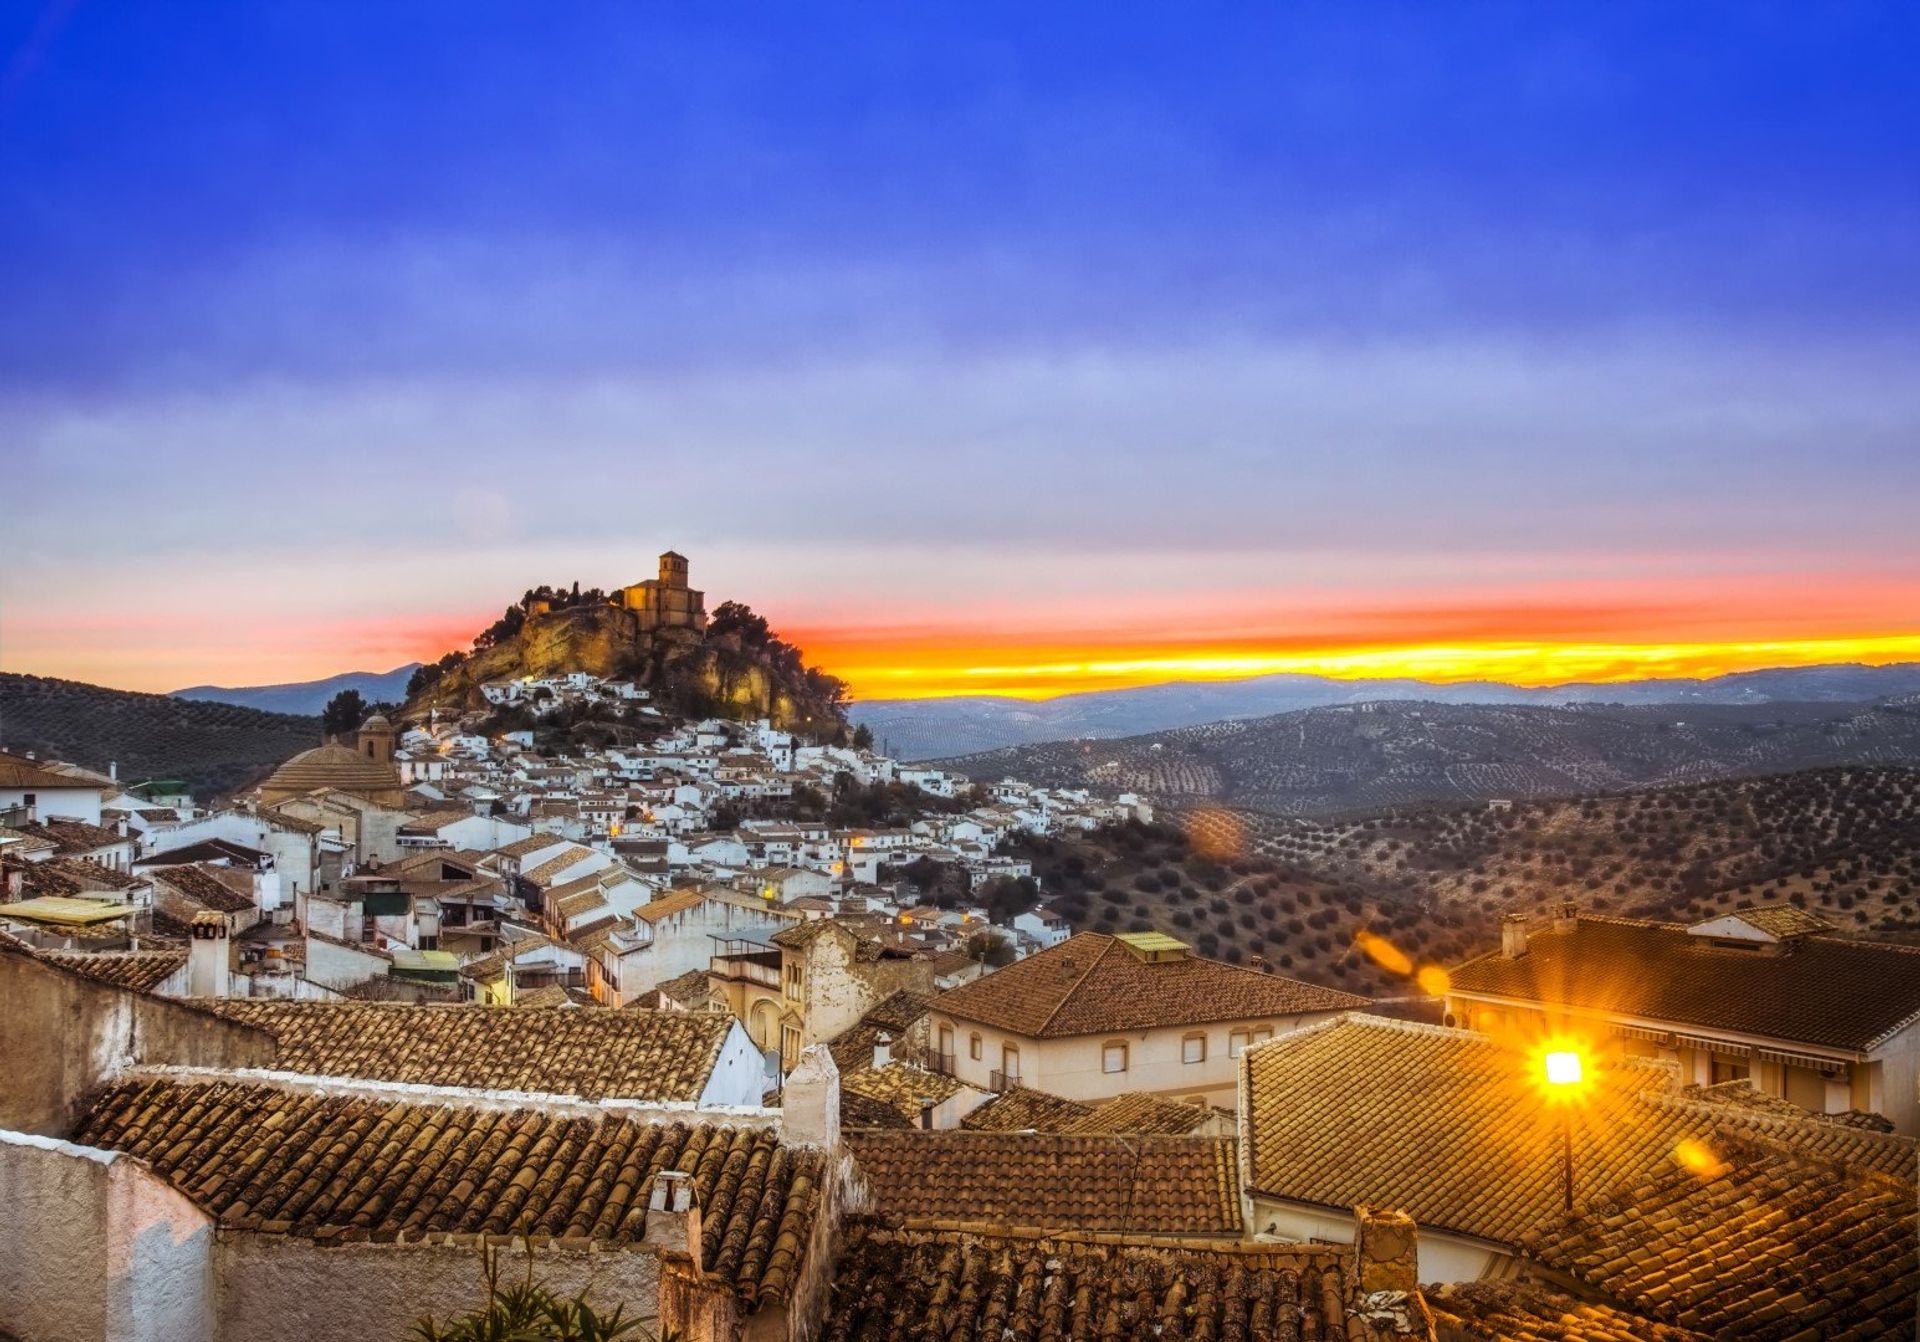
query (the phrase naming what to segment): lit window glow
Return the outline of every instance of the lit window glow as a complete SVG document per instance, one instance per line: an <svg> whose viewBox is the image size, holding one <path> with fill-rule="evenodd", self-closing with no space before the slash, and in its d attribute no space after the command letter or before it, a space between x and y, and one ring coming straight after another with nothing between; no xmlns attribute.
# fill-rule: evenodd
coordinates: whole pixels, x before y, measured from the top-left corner
<svg viewBox="0 0 1920 1342"><path fill-rule="evenodd" d="M1578 1053L1565 1050L1557 1050L1545 1053L1544 1062L1545 1076L1549 1085L1556 1087L1568 1087L1580 1085L1584 1079L1582 1059Z"/></svg>

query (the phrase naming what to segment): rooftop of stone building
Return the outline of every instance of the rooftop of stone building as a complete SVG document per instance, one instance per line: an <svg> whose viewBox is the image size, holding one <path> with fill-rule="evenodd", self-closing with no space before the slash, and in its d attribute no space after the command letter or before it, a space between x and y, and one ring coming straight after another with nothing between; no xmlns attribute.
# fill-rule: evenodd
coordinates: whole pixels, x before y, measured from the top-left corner
<svg viewBox="0 0 1920 1342"><path fill-rule="evenodd" d="M100 1096L72 1134L73 1142L136 1156L222 1225L236 1230L299 1235L330 1242L513 1233L626 1247L644 1241L654 1173L674 1169L691 1175L701 1210L703 1262L751 1305L784 1298L791 1290L822 1202L823 1153L782 1146L774 1130L709 1122L654 1122L615 1114L470 1106L446 1099L342 1096L238 1080L131 1077Z"/></svg>
<svg viewBox="0 0 1920 1342"><path fill-rule="evenodd" d="M932 1132L857 1130L845 1134L858 1168L871 1190L873 1214L896 1224L991 1224L1042 1229L1198 1236L1239 1235L1242 1224L1235 1144L1231 1138L1082 1136L955 1130Z"/></svg>
<svg viewBox="0 0 1920 1342"><path fill-rule="evenodd" d="M382 1002L321 1002L233 999L205 1003L222 1015L261 1027L279 1039L276 1069L312 1075L490 1090L690 1103L700 1100L733 1023L730 1017L694 1013L533 1008L511 1011L476 1005L430 1005Z"/></svg>

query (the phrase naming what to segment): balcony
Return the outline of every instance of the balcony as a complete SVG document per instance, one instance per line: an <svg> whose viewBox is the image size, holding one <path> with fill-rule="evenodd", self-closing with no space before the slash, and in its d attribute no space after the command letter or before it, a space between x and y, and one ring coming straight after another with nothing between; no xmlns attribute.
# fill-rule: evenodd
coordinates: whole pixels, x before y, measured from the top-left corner
<svg viewBox="0 0 1920 1342"><path fill-rule="evenodd" d="M936 1074L948 1076L957 1076L957 1059L954 1051L931 1053L927 1061L927 1070Z"/></svg>
<svg viewBox="0 0 1920 1342"><path fill-rule="evenodd" d="M996 1092L1002 1092L1021 1088L1023 1084L1019 1072L1009 1073L994 1069L990 1074L989 1089Z"/></svg>

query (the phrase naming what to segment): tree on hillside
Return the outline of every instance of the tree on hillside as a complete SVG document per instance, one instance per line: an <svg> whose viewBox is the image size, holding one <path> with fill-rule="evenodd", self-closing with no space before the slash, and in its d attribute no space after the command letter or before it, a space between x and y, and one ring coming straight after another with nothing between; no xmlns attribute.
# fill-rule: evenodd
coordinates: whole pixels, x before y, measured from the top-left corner
<svg viewBox="0 0 1920 1342"><path fill-rule="evenodd" d="M865 723L855 727L851 738L853 747L862 750L869 750L873 748L874 738L871 729Z"/></svg>
<svg viewBox="0 0 1920 1342"><path fill-rule="evenodd" d="M351 688L341 691L331 698L323 710L322 719L323 732L329 736L340 735L355 731L368 715L368 706L359 691Z"/></svg>

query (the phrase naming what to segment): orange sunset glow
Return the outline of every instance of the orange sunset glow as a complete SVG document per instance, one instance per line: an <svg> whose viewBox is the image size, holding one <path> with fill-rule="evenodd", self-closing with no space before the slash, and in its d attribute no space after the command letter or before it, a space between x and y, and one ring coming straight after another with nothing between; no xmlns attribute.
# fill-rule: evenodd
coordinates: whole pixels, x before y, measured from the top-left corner
<svg viewBox="0 0 1920 1342"><path fill-rule="evenodd" d="M1517 641L1275 650L1254 644L1180 648L1140 644L1076 645L836 644L824 637L807 644L811 657L848 682L856 699L943 697L982 694L1038 699L1070 693L1180 681L1220 681L1283 673L1310 674L1338 679L1409 678L1438 683L1490 680L1531 687L1569 683L1712 676L1762 668L1856 662L1876 665L1920 659L1920 633L1870 637L1632 644Z"/></svg>

